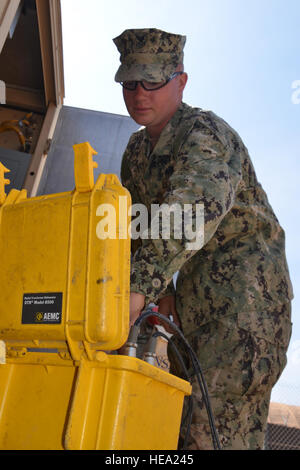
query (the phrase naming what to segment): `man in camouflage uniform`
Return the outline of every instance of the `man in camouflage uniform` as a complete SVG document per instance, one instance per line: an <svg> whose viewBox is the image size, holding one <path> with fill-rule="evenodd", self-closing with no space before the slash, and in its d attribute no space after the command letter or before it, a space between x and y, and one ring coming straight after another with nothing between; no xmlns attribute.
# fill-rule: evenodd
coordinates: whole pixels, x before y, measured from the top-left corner
<svg viewBox="0 0 300 470"><path fill-rule="evenodd" d="M158 303L160 312L166 315L171 313L199 358L208 387L213 412L222 449L262 449L271 391L286 364L286 354L291 332L291 313L290 302L293 295L286 261L284 233L257 178L247 150L237 133L223 120L210 111L193 108L181 101L188 74L183 72L183 49L186 37L154 29L125 30L114 42L121 54L121 65L114 80L122 83L125 102L129 113L135 121L145 127L131 136L122 161L122 182L131 193L133 203L143 203L150 213L152 204L204 204L204 246L197 250L187 249L187 237L176 238L172 230L170 239L143 239L135 249L132 261L130 311L132 324L148 302ZM188 449L211 449L212 444L207 415L197 381L193 377L193 393L196 403ZM172 278L179 271L175 291ZM173 362L173 371L180 373Z"/></svg>

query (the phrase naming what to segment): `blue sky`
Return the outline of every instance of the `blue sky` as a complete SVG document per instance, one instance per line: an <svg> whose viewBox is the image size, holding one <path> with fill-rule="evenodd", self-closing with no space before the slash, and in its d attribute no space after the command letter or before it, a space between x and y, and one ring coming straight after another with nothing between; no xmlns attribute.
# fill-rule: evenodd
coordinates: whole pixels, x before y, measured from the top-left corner
<svg viewBox="0 0 300 470"><path fill-rule="evenodd" d="M227 121L240 135L247 146L256 169L258 178L267 192L270 202L286 233L286 245L288 262L294 290L293 313L294 328L288 355L288 364L272 395L274 401L300 405L300 259L299 240L300 218L299 199L300 139L300 99L300 88L292 89L293 83L300 80L300 0L180 0L154 0L150 2L131 0L62 0L65 80L66 92L65 105L127 115L120 86L114 82L114 76L119 64L119 54L111 40L127 28L155 27L187 36L185 51L185 68L190 76L183 100L191 105L210 109Z"/></svg>

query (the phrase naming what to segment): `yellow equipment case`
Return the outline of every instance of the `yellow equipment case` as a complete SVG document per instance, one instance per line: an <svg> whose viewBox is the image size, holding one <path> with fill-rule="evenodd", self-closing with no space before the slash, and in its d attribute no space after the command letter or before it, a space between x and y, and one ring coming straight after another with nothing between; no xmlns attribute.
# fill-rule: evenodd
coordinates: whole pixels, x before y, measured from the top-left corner
<svg viewBox="0 0 300 470"><path fill-rule="evenodd" d="M184 396L191 393L190 384L137 358L114 354L127 340L129 320L130 260L129 214L130 195L115 175L100 175L94 185L93 170L97 164L93 160L94 151L88 143L75 145L75 191L26 199L26 191L13 190L6 196L4 189L6 169L0 162L0 449L10 450L49 449L93 450L176 449ZM109 215L115 237L105 235L103 219L105 210Z"/></svg>

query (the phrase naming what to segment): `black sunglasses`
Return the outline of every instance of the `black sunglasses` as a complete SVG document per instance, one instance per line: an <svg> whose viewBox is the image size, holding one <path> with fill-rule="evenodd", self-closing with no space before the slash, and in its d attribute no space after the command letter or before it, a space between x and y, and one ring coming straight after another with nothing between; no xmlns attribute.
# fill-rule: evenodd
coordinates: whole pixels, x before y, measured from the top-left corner
<svg viewBox="0 0 300 470"><path fill-rule="evenodd" d="M132 91L136 90L138 84L139 82L144 90L149 91L154 91L159 89L165 86L173 79L177 76L182 74L185 72L174 72L168 79L162 82L150 82L145 80L137 81L127 81L121 82L122 87L128 90Z"/></svg>

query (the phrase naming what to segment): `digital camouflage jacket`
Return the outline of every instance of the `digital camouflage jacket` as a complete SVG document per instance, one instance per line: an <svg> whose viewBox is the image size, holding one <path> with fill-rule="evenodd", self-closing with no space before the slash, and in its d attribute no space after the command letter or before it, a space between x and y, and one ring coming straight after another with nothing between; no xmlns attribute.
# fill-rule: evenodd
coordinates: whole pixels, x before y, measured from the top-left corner
<svg viewBox="0 0 300 470"><path fill-rule="evenodd" d="M199 250L188 250L186 238L176 239L171 231L171 239L143 239L133 243L133 255L131 269L131 291L146 295L146 303L155 302L160 298L173 292L173 274L179 272L176 284L176 306L180 316L184 333L191 334L206 322L235 315L240 327L250 329L268 340L287 345L290 335L290 319L273 313L278 305L288 303L293 296L285 254L285 235L268 201L266 194L258 181L246 147L237 133L223 120L212 112L190 107L183 102L162 132L158 142L152 151L146 129L142 129L131 136L123 157L121 173L122 184L130 191L133 203L143 203L151 214L151 204L204 204L204 246Z"/></svg>

